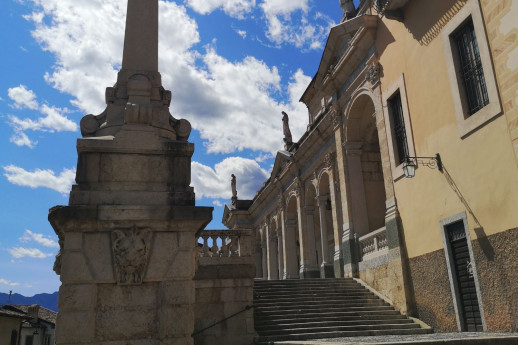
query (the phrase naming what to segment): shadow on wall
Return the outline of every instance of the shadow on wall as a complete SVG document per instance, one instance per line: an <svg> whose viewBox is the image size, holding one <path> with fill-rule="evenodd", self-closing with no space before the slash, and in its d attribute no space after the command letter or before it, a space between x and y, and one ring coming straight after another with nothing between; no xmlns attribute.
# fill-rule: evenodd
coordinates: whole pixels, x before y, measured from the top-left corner
<svg viewBox="0 0 518 345"><path fill-rule="evenodd" d="M404 23L408 30L420 44L426 46L432 42L440 33L442 29L462 8L466 4L468 0L442 0L438 1L422 0L410 1L405 10L405 18Z"/></svg>

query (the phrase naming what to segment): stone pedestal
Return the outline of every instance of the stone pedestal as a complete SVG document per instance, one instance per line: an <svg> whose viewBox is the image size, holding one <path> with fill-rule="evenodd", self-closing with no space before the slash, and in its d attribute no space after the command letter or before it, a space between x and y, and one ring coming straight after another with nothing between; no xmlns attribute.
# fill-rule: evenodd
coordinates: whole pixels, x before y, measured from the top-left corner
<svg viewBox="0 0 518 345"><path fill-rule="evenodd" d="M194 243L196 231L204 227L211 217L211 208L184 206L158 207L153 206L80 206L58 207L51 210L49 220L59 236L63 246L56 267L62 282L59 294L59 312L56 330L57 344L147 344L193 344L191 336L194 329L194 318L193 309L195 292L193 278L195 271Z"/></svg>

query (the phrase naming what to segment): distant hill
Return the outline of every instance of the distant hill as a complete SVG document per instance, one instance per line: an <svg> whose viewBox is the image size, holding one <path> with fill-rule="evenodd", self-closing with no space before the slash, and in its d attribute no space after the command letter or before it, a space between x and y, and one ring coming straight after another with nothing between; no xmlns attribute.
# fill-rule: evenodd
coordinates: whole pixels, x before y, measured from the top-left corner
<svg viewBox="0 0 518 345"><path fill-rule="evenodd" d="M57 302L58 296L58 292L55 292L51 294L45 293L37 294L31 297L26 297L22 295L16 293L12 294L11 298L9 300L9 294L4 293L0 293L0 305L10 304L27 305L37 304L46 308L58 312Z"/></svg>

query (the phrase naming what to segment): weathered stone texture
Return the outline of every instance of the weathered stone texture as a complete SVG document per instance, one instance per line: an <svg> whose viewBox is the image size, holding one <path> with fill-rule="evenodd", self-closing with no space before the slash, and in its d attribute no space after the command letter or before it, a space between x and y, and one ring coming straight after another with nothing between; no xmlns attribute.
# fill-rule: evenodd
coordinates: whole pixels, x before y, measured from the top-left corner
<svg viewBox="0 0 518 345"><path fill-rule="evenodd" d="M483 306L487 330L491 332L512 331L516 332L518 329L518 229L513 229L486 237L480 230L476 230L478 238L472 241L473 252L480 284Z"/></svg>
<svg viewBox="0 0 518 345"><path fill-rule="evenodd" d="M409 260L409 265L415 300L417 317L424 322L433 327L435 331L442 332L457 332L457 325L446 264L446 260L443 249L428 254L413 258Z"/></svg>

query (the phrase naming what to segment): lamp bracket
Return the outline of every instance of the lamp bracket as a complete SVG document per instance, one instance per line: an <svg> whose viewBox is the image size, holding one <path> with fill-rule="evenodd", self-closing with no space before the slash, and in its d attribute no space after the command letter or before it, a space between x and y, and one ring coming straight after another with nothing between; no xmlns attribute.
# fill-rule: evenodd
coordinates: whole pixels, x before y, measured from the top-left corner
<svg viewBox="0 0 518 345"><path fill-rule="evenodd" d="M441 173L443 170L442 161L439 153L438 153L433 157L409 157L411 156L406 157L407 161L411 161L415 163L416 167L419 164L426 166L431 169L435 169L436 167Z"/></svg>

